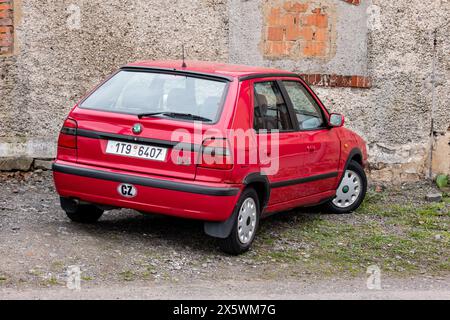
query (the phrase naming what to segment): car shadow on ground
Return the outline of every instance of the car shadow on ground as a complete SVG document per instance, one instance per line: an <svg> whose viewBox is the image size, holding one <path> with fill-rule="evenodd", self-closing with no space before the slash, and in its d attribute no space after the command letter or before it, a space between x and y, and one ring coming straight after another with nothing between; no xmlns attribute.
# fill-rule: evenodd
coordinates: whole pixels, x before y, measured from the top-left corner
<svg viewBox="0 0 450 320"><path fill-rule="evenodd" d="M91 225L82 225L72 223L70 228L78 233L83 233L106 242L119 237L122 241L132 240L140 242L148 247L157 246L164 246L174 250L179 250L186 248L197 251L199 253L217 253L218 241L208 236L204 232L204 224L202 221L190 220L167 216L152 214L144 214L131 210L117 210L110 212L106 212L104 216L97 224ZM283 233L286 229L293 228L300 228L304 223L319 219L321 215L321 211L316 208L302 208L272 215L261 220L260 227L256 240L257 243L259 237L264 237L276 236Z"/></svg>

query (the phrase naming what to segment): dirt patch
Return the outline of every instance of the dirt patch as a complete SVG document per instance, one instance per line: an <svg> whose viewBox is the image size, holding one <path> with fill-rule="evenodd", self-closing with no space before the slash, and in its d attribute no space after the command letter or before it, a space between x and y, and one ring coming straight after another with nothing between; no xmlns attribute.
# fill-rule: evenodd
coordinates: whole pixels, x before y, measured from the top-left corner
<svg viewBox="0 0 450 320"><path fill-rule="evenodd" d="M167 284L226 281L305 281L311 283L328 278L349 279L366 276L367 266L378 265L384 275L405 278L413 276L440 277L449 275L450 239L449 228L450 216L448 203L429 204L424 197L433 188L428 184L414 184L391 188L379 193L371 191L363 207L353 215L332 215L314 210L297 210L277 215L263 221L253 251L241 257L226 256L219 251L215 240L204 235L202 223L159 216L143 215L131 210L119 210L106 213L98 224L88 226L71 223L60 209L58 198L53 186L51 173L38 170L33 173L18 173L0 174L1 191L0 198L0 287L14 289L52 287L64 287L67 278L66 271L69 266L80 266L82 271L82 284L91 287L121 285L136 283Z"/></svg>

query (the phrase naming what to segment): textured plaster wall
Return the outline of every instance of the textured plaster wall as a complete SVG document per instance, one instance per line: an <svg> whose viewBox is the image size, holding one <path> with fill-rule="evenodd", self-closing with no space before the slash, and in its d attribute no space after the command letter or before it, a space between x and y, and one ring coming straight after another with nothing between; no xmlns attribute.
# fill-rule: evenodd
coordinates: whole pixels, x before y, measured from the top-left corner
<svg viewBox="0 0 450 320"><path fill-rule="evenodd" d="M181 58L182 42L187 44L186 51L192 59L227 61L228 53L227 11L225 2L220 0L137 1L117 0L100 1L84 0L80 1L24 0L20 7L20 21L16 21L16 54L9 57L0 57L0 157L30 156L39 157L52 157L55 152L55 141L63 119L78 99L107 75L120 66L129 62L142 59L156 59ZM79 29L73 27L73 11L68 10L73 3L80 7L81 24Z"/></svg>
<svg viewBox="0 0 450 320"><path fill-rule="evenodd" d="M305 0L293 1L323 6L330 15L330 26L335 29L335 54L325 59L283 57L276 59L264 57L261 44L264 40L264 6L280 3L281 0L210 0L147 1L101 0L59 1L15 0L15 38L15 55L0 58L0 157L30 156L35 157L53 157L56 139L62 120L76 101L102 78L121 65L133 60L179 58L181 54L181 43L186 43L189 58L279 67L303 73L318 73L371 76L373 84L371 89L329 88L316 88L320 96L331 111L342 112L347 116L348 124L369 141L373 178L393 181L416 179L425 175L428 169L432 131L439 133L440 141L450 125L450 81L449 40L450 0L421 1L417 0L362 0L359 7L340 0ZM72 4L79 5L81 12L81 29L69 29L67 22L73 13L66 10ZM433 30L437 30L435 46ZM445 156L442 161L450 161ZM435 120L432 128L432 115Z"/></svg>

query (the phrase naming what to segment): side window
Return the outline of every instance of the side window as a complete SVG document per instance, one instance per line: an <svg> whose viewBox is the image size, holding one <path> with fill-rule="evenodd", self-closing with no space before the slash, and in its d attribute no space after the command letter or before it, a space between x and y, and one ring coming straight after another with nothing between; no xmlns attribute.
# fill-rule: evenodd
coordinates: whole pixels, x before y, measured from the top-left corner
<svg viewBox="0 0 450 320"><path fill-rule="evenodd" d="M284 81L283 83L290 98L294 107L294 111L297 117L299 124L301 130L311 130L318 129L324 127L325 123L324 118L322 111L320 107L304 86L300 82L290 81Z"/></svg>
<svg viewBox="0 0 450 320"><path fill-rule="evenodd" d="M271 130L288 131L293 130L293 126L287 105L276 82L262 82L260 83L256 83L254 87L255 95L255 103L254 101L255 108L254 127L256 131L264 130L273 131Z"/></svg>

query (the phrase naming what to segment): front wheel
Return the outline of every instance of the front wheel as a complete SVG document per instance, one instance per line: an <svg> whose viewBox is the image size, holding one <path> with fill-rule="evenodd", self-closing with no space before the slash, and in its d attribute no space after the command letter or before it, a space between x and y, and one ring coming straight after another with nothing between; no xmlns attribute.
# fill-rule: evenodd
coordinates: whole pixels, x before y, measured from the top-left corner
<svg viewBox="0 0 450 320"><path fill-rule="evenodd" d="M341 214L349 213L355 211L360 207L366 196L368 183L366 174L362 166L357 161L352 161L349 165L346 171L336 194L336 198L330 201L326 204L326 208L334 213Z"/></svg>
<svg viewBox="0 0 450 320"><path fill-rule="evenodd" d="M254 189L251 188L244 191L239 201L233 214L236 216L231 234L227 238L220 241L220 248L226 253L234 255L242 254L248 251L253 243L259 226L260 212L260 205L258 195Z"/></svg>

